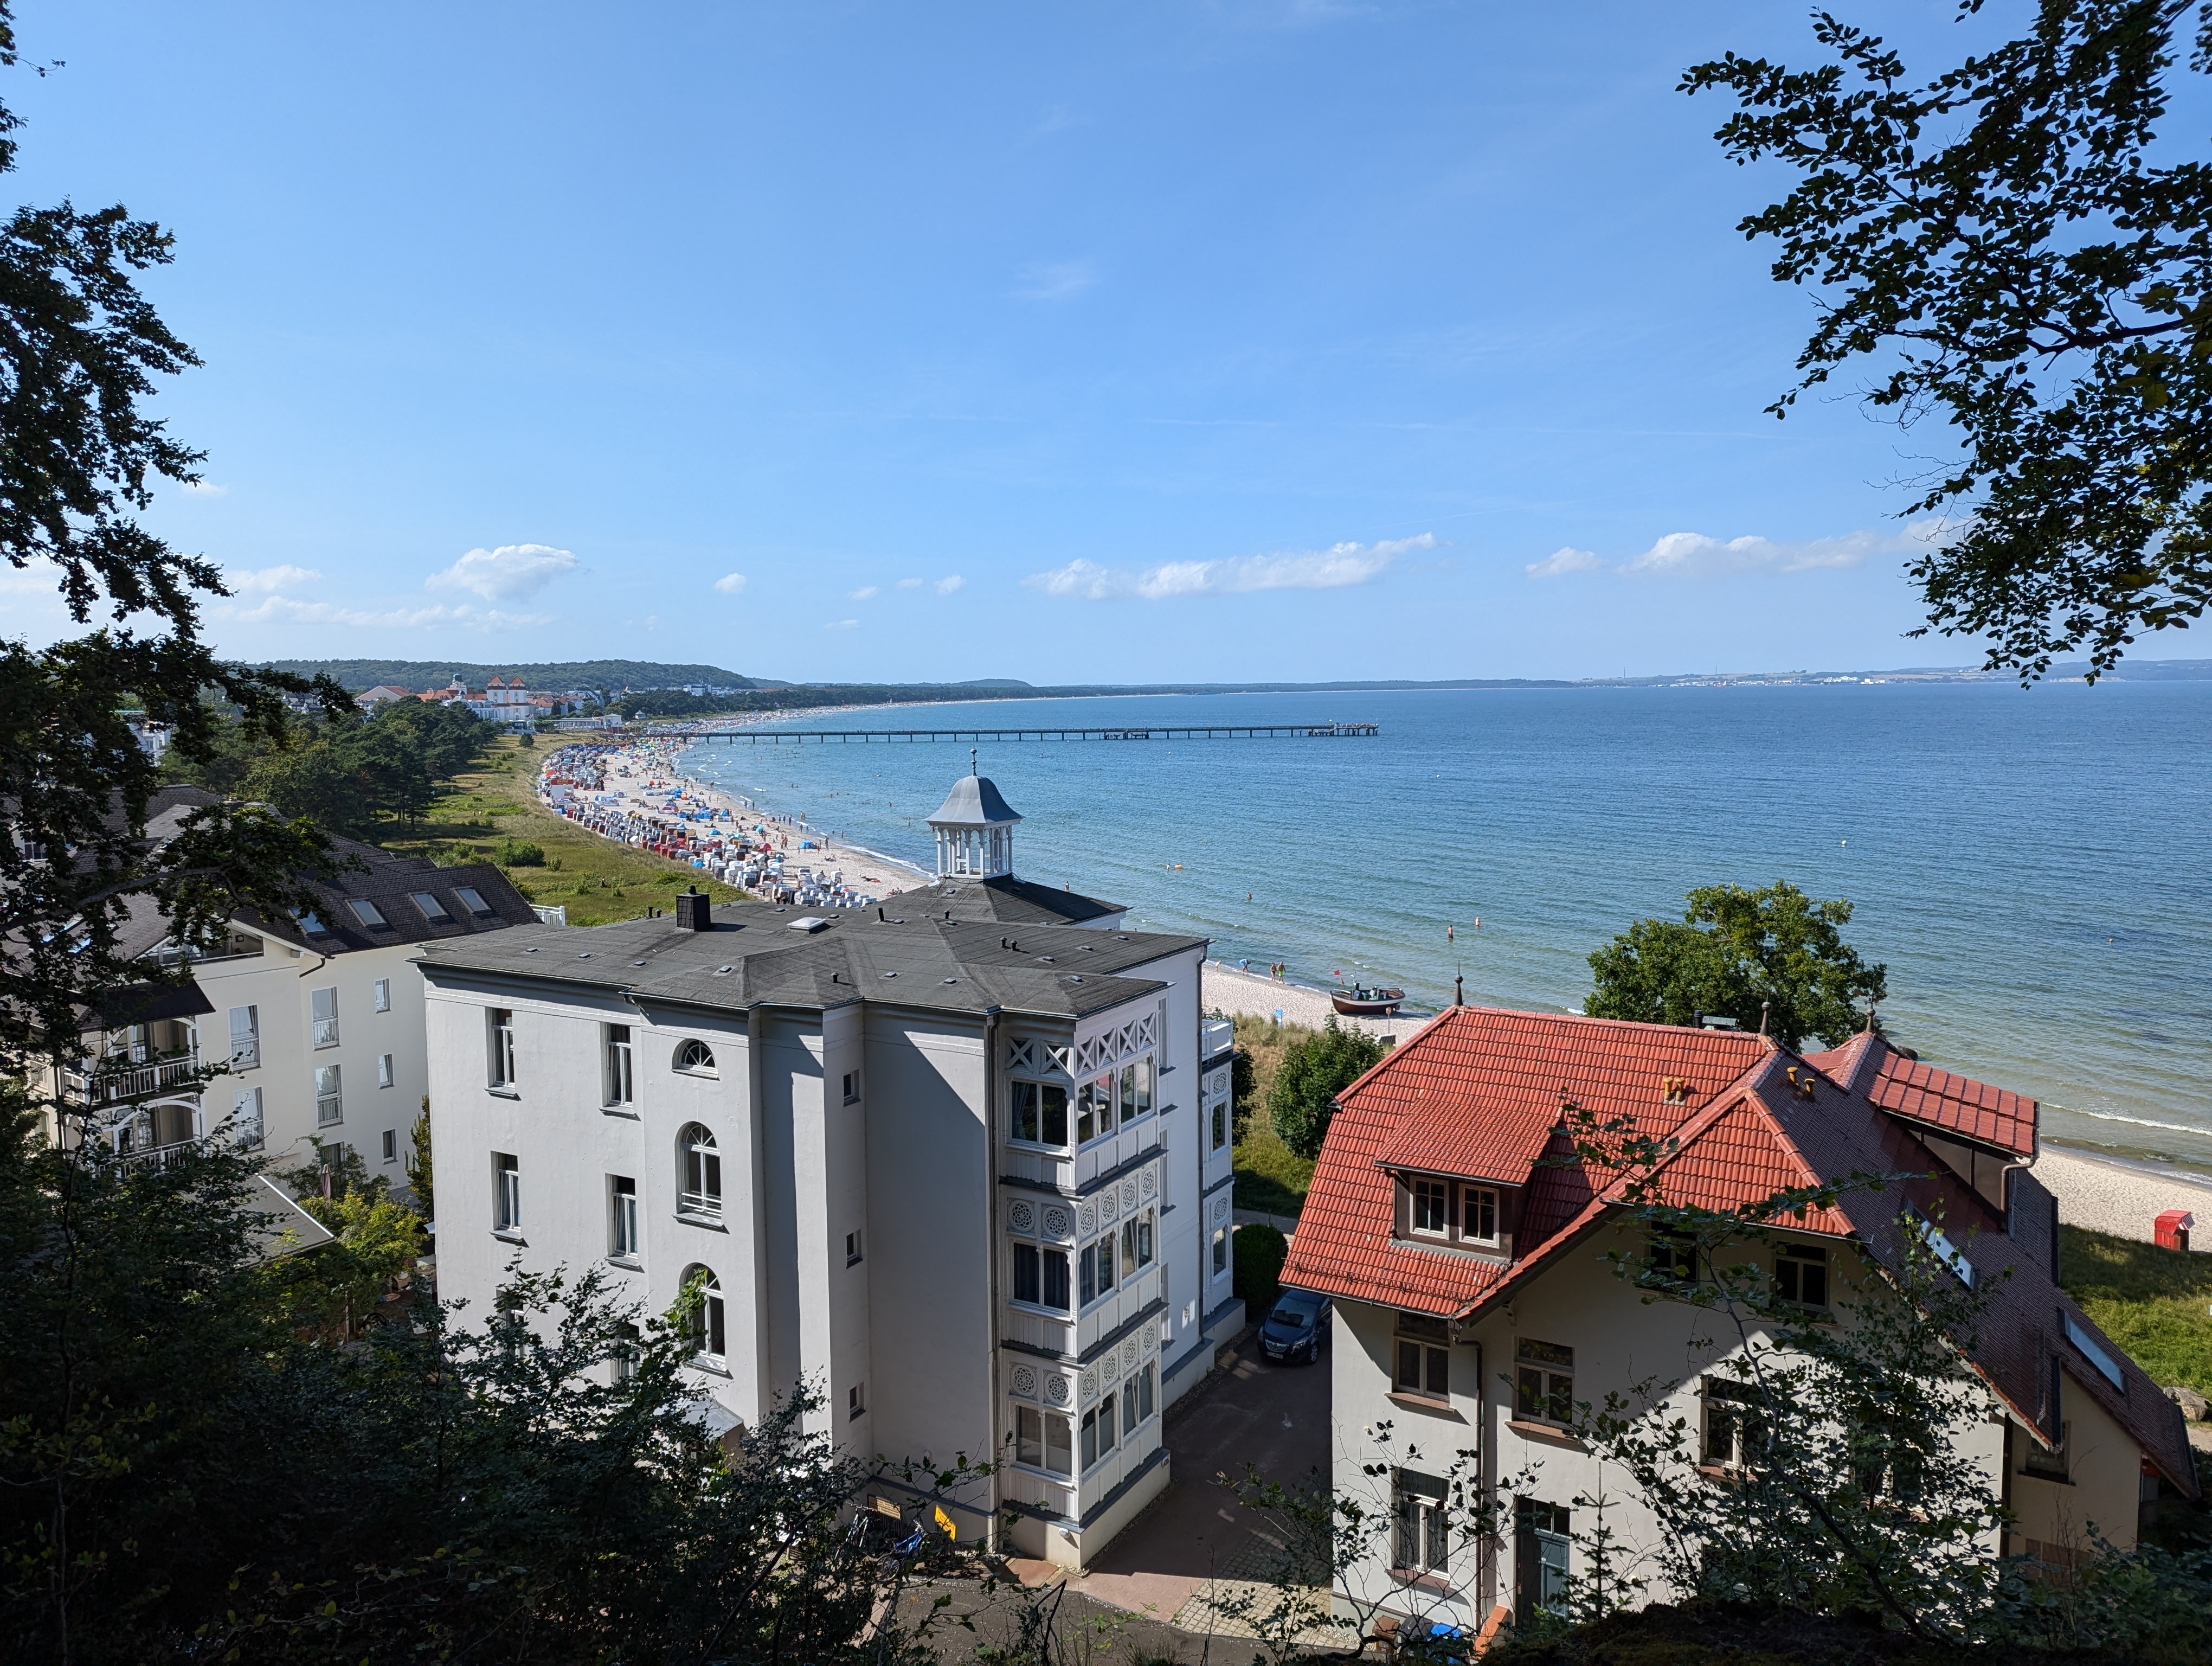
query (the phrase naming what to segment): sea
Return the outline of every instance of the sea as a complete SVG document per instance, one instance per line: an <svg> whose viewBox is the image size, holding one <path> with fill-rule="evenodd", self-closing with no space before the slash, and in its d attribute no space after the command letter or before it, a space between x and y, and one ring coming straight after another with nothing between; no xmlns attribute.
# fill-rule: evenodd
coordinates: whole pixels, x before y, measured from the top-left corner
<svg viewBox="0 0 2212 1666"><path fill-rule="evenodd" d="M1640 917L1680 918L1692 886L1788 880L1816 897L1850 901L1846 940L1888 970L1884 1027L1927 1060L2040 1099L2045 1139L2135 1161L2212 1166L2212 682L1955 683L1950 682L1207 695L996 701L795 715L762 731L1222 724L1376 723L1375 737L982 742L975 760L1021 814L1014 866L1022 877L1122 902L1143 927L1206 935L1215 957L1325 988L1340 977L1402 986L1413 1003L1443 1005L1462 976L1469 1002L1576 1011L1591 988L1588 956ZM690 772L855 843L929 867L934 848L926 818L971 763L970 742L700 745L687 754Z"/></svg>

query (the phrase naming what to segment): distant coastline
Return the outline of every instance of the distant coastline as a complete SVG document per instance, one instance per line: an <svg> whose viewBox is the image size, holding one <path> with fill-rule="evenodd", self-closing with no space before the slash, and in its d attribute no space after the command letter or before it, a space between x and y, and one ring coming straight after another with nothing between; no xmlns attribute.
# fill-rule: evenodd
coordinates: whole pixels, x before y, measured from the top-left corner
<svg viewBox="0 0 2212 1666"><path fill-rule="evenodd" d="M354 660L268 660L264 667L307 677L327 672L356 693L385 683L404 688L440 685L456 674L478 685L493 674L558 687L606 686L610 692L663 690L706 684L742 691L756 699L781 696L812 707L826 694L849 696L840 702L854 705L924 704L982 699L1014 700L1157 695L1401 692L1503 690L1754 687L1881 683L2007 683L2013 673L1965 666L1926 666L1858 670L1790 670L1686 672L1640 677L1565 678L1338 679L1312 682L1262 681L1121 684L1036 685L1014 678L985 678L949 683L804 682L745 676L718 667L623 660L507 664ZM2212 681L2212 659L2125 660L2099 680L2116 682ZM2086 680L2087 661L2054 663L2044 681L2063 683Z"/></svg>

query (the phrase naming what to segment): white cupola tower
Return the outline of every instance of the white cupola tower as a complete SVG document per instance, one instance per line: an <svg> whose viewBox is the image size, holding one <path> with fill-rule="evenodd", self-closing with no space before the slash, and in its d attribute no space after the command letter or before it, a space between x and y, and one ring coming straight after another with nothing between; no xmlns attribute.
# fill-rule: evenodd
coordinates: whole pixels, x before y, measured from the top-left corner
<svg viewBox="0 0 2212 1666"><path fill-rule="evenodd" d="M990 780L981 777L971 764L971 775L958 780L939 811L927 819L936 835L936 873L939 879L985 879L1012 875L1012 829L1023 818L1010 807Z"/></svg>

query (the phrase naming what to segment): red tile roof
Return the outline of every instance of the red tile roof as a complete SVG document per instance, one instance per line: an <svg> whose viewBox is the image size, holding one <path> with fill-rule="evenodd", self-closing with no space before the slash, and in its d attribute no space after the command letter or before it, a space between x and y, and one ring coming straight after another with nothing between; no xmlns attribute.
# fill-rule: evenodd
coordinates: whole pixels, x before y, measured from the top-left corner
<svg viewBox="0 0 2212 1666"><path fill-rule="evenodd" d="M1886 1111L2027 1157L2035 1155L2039 1104L2033 1098L1941 1070L1923 1062L1909 1060L1885 1047L1873 1079L1865 1085L1867 1097Z"/></svg>
<svg viewBox="0 0 2212 1666"><path fill-rule="evenodd" d="M1285 1282L1353 1299L1459 1317L1499 1301L1567 1250L1619 1203L1620 1183L1585 1171L1559 1122L1562 1100L1678 1146L1653 1178L1668 1203L1723 1210L1759 1202L1782 1190L1855 1174L1926 1175L1930 1156L1895 1119L1916 1122L2030 1156L2035 1149L2036 1102L1907 1060L1874 1034L1807 1060L1781 1051L1759 1037L1564 1016L1455 1006L1341 1093L1283 1274ZM2121 1350L2093 1326L2050 1276L2054 1205L2031 1174L2016 1173L2011 1219L1941 1170L1930 1177L1848 1195L1788 1225L1856 1240L1881 1263L1898 1265L1905 1253L1901 1208L1936 1216L1990 1294L1984 1329L1970 1350L1972 1365L2023 1420L2049 1440L2057 1434L2051 1390L2054 1363L2129 1429L2169 1479L2194 1496L2196 1478L2179 1411ZM1413 1245L1394 1237L1395 1167L1524 1185L1512 1264ZM2106 1347L2123 1373L2117 1389L2065 1340L2068 1318Z"/></svg>

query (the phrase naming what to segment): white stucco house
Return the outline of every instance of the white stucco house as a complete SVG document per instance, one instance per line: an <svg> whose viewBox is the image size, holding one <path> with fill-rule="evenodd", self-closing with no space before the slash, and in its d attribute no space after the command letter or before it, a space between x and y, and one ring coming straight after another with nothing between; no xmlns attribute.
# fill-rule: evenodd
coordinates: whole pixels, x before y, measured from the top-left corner
<svg viewBox="0 0 2212 1666"><path fill-rule="evenodd" d="M151 982L113 992L88 1019L81 1056L33 1071L35 1086L68 1108L58 1122L49 1113L48 1136L59 1141L95 1137L150 1163L228 1124L235 1136L286 1167L309 1160L315 1147L352 1146L369 1170L403 1189L409 1135L428 1085L422 981L414 964L430 941L474 937L537 921L534 911L494 864L442 867L341 837L332 846L355 866L310 887L321 901L313 912L276 921L241 914L216 941L184 949L169 941L169 921L149 903L137 904L118 937L121 953L173 970L180 961L190 968L189 983ZM215 796L194 787L164 787L149 805L148 836L157 842Z"/></svg>
<svg viewBox="0 0 2212 1666"><path fill-rule="evenodd" d="M965 1535L999 1535L1005 1511L1018 1552L1080 1566L1169 1481L1161 1414L1243 1322L1230 1291L1227 1025L1203 1025L1197 1001L1205 940L1066 922L1121 920L1121 909L1012 877L1012 813L988 781L969 779L933 820L976 829L939 885L834 915L684 895L672 916L580 930L544 928L437 946L423 960L438 1188L440 1293L483 1307L509 1268L602 1267L647 1310L665 1312L695 1277L707 1280L692 1370L710 1422L749 1425L804 1381L823 1398L816 1425L865 1456L1000 1459L987 1495L938 1498L885 1478L878 1501L927 1518L942 1506Z"/></svg>
<svg viewBox="0 0 2212 1666"><path fill-rule="evenodd" d="M1283 1280L1332 1295L1338 1316L1332 1378L1337 1488L1382 1505L1395 1526L1337 1590L1340 1606L1480 1631L1553 1598L1577 1569L1575 1535L1591 1525L1581 1501L1610 1493L1607 1523L1630 1558L1657 1543L1658 1523L1572 1436L1573 1408L1656 1377L1667 1415L1685 1418L1713 1486L1745 1459L1730 1365L1742 1342L1709 1311L1644 1293L1600 1258L1613 1250L1645 1266L1653 1247L1622 1206L1619 1176L1585 1168L1561 1124L1565 1102L1676 1146L1656 1177L1666 1203L1726 1210L1849 1175L1926 1175L1881 1192L1851 1192L1754 1249L1779 1296L1812 1314L1845 1313L1855 1286L1899 1262L1908 1231L1937 1248L1953 1277L1993 1293L1966 1365L1988 1414L1959 1438L2014 1519L1998 1551L2067 1566L2087 1551L2091 1525L2118 1547L2136 1543L2141 1508L2163 1487L2195 1498L2197 1484L2180 1410L2058 1287L2057 1201L2034 1177L2038 1110L2034 1100L1927 1066L1871 1031L1829 1052L1799 1056L1757 1035L1455 1006L1340 1094ZM1500 1531L1457 1541L1441 1510L1445 1470L1465 1453L1468 1475L1494 1499ZM1383 1422L1421 1455L1370 1475L1380 1449L1366 1432Z"/></svg>

